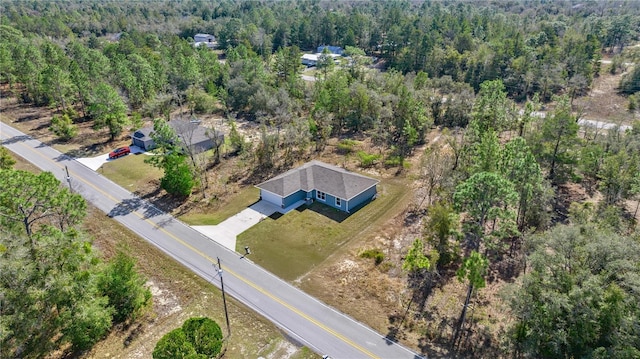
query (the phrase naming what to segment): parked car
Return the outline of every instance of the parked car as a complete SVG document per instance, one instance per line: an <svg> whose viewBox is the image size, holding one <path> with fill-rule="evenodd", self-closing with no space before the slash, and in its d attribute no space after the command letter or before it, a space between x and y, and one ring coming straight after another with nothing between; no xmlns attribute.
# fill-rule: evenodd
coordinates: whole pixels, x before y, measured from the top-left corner
<svg viewBox="0 0 640 359"><path fill-rule="evenodd" d="M128 155L131 152L129 147L128 146L124 146L116 149L109 153L109 159L113 159Z"/></svg>

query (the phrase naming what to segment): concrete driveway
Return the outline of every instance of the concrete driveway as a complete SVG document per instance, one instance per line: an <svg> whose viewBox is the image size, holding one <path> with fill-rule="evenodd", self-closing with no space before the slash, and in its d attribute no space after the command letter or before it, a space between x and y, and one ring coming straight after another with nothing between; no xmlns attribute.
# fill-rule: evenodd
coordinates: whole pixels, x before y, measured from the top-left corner
<svg viewBox="0 0 640 359"><path fill-rule="evenodd" d="M240 234L258 223L265 218L275 213L279 208L274 205L264 201L259 201L240 212L217 225L201 226L192 226L192 228L203 234L218 243L234 251L236 250L236 237Z"/></svg>
<svg viewBox="0 0 640 359"><path fill-rule="evenodd" d="M114 161L118 159L109 159L108 153L106 153L93 157L77 158L76 160L84 165L89 168L95 171L99 169L102 165L110 161ZM145 151L137 146L129 146L130 148L131 154L145 153Z"/></svg>

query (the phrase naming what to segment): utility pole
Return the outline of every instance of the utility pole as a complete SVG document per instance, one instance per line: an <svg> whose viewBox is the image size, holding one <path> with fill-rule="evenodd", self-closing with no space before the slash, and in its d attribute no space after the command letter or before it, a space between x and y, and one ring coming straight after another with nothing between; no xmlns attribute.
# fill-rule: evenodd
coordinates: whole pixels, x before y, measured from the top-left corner
<svg viewBox="0 0 640 359"><path fill-rule="evenodd" d="M65 164L66 177L66 181L67 180L70 192L73 193L73 190L71 184L71 179L68 168Z"/></svg>
<svg viewBox="0 0 640 359"><path fill-rule="evenodd" d="M218 267L218 273L220 277L222 295L225 314L226 324L228 333L226 339L225 337L225 341L229 338L231 334L229 317L228 314L226 299L223 280L223 271L221 267L220 257L217 257Z"/></svg>

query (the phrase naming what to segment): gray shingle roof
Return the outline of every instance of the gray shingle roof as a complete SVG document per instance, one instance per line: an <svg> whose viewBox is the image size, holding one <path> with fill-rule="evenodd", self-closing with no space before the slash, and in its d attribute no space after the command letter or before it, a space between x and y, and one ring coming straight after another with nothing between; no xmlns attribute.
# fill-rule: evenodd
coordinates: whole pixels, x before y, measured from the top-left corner
<svg viewBox="0 0 640 359"><path fill-rule="evenodd" d="M169 121L169 125L182 140L187 145L195 145L199 143L208 141L212 140L206 134L207 129L201 126L199 121L192 121L177 119Z"/></svg>
<svg viewBox="0 0 640 359"><path fill-rule="evenodd" d="M168 122L169 126L173 129L178 136L180 136L183 142L187 142L194 145L204 142L208 142L212 140L211 138L207 133L207 128L200 126L200 121L192 121L177 119L175 119ZM153 126L147 126L136 131L132 136L144 141L151 140L151 135L154 131ZM222 138L220 133L219 137Z"/></svg>
<svg viewBox="0 0 640 359"><path fill-rule="evenodd" d="M153 131L153 126L149 127L145 127L140 129L136 131L135 132L133 136L140 139L144 141L145 140L151 139L150 135Z"/></svg>
<svg viewBox="0 0 640 359"><path fill-rule="evenodd" d="M366 190L376 185L380 181L365 176L347 171L344 169L315 160L307 163L299 167L286 172L262 183L256 186L257 187L278 195L284 197L294 193L300 190L309 191L315 189L321 191L338 198L349 200Z"/></svg>

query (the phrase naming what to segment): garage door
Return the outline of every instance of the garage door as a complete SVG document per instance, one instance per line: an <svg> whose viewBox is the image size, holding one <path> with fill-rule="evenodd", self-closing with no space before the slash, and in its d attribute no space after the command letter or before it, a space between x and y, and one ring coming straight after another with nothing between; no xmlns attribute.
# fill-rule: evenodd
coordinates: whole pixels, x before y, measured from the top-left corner
<svg viewBox="0 0 640 359"><path fill-rule="evenodd" d="M269 202L279 207L281 207L283 202L282 201L282 197L280 197L280 196L264 190L261 190L262 201L263 200Z"/></svg>

